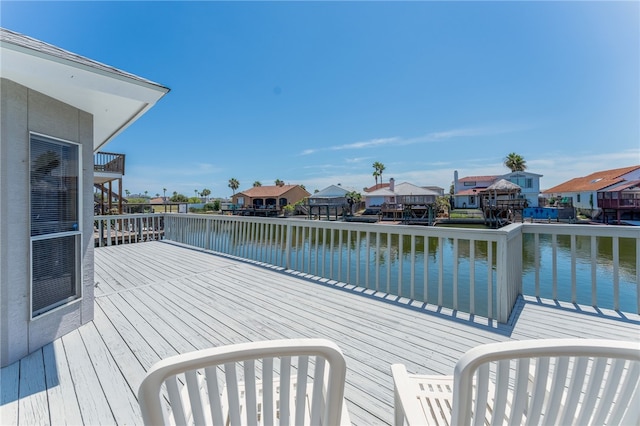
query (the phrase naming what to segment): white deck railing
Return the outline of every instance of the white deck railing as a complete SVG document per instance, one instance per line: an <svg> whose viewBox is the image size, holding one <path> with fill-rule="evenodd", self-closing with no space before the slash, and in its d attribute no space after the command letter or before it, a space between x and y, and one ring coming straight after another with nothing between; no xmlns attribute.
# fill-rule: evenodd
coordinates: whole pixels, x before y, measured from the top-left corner
<svg viewBox="0 0 640 426"><path fill-rule="evenodd" d="M158 240L163 239L164 229L164 215L152 214L129 214L125 215L116 215L94 216L94 239L96 247L116 245L147 241Z"/></svg>
<svg viewBox="0 0 640 426"><path fill-rule="evenodd" d="M562 225L556 224L522 224L523 236L533 238L533 244L524 244L524 255L533 256L533 277L524 293L540 297L590 305L596 307L607 305L615 310L620 310L622 301L626 302L626 306L632 307L634 313L640 313L640 227L627 226ZM625 282L629 287L623 296L621 292L621 273L625 274ZM551 294L542 294L542 282L550 283ZM541 243L543 238L549 240L547 257ZM545 260L549 266L547 276L541 276L545 269L542 265ZM604 304L599 299L599 295L604 293L608 303ZM589 277L589 283L584 282L585 275ZM569 255L561 256L560 250ZM631 301L622 299L631 296Z"/></svg>
<svg viewBox="0 0 640 426"><path fill-rule="evenodd" d="M638 313L640 305L638 286L640 279L640 227L548 224L515 224L496 230L353 223L270 218L212 215L150 215L104 216L99 219L142 217L163 218L164 229L156 228L166 239L323 278L328 281L345 283L374 292L386 293L506 322L519 293L549 299Z"/></svg>
<svg viewBox="0 0 640 426"><path fill-rule="evenodd" d="M520 255L511 260L509 253L521 252L521 234L516 227L508 227L501 230L483 230L352 223L230 216L180 215L167 215L165 221L165 237L170 240L277 266L330 280L477 314L506 322L517 297L521 292L521 266ZM464 271L461 263L461 250L464 250Z"/></svg>

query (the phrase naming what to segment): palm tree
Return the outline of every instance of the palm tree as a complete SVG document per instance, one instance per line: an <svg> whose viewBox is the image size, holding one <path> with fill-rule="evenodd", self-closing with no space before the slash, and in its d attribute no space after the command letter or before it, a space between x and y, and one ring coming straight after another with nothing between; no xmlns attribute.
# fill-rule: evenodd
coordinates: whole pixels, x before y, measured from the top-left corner
<svg viewBox="0 0 640 426"><path fill-rule="evenodd" d="M228 182L228 187L232 189L233 193L233 195L235 195L235 191L239 188L240 183L239 182L236 178L230 178Z"/></svg>
<svg viewBox="0 0 640 426"><path fill-rule="evenodd" d="M377 179L379 176L381 184L382 182L382 175L385 168L384 164L381 163L376 161L372 165L374 169L374 174L373 174L376 179L376 186L377 184Z"/></svg>
<svg viewBox="0 0 640 426"><path fill-rule="evenodd" d="M208 197L211 193L212 192L208 189L206 188L202 190L202 196L205 197L205 202L209 201L208 200Z"/></svg>
<svg viewBox="0 0 640 426"><path fill-rule="evenodd" d="M253 183L253 187L261 187L262 185L263 184L259 181L256 181Z"/></svg>
<svg viewBox="0 0 640 426"><path fill-rule="evenodd" d="M163 201L166 202L166 193L167 189L165 188L163 188Z"/></svg>
<svg viewBox="0 0 640 426"><path fill-rule="evenodd" d="M352 191L345 194L345 196L349 205L349 211L352 216L353 213L353 205L360 202L362 198L361 194L356 191Z"/></svg>
<svg viewBox="0 0 640 426"><path fill-rule="evenodd" d="M128 199L130 195L130 191L127 189L125 189L125 193L127 197Z"/></svg>
<svg viewBox="0 0 640 426"><path fill-rule="evenodd" d="M278 186L282 186L284 185L284 181L280 180L281 179L276 179L275 181L275 185Z"/></svg>
<svg viewBox="0 0 640 426"><path fill-rule="evenodd" d="M526 162L522 156L512 152L506 157L503 164L513 172L518 171L524 171L527 167Z"/></svg>

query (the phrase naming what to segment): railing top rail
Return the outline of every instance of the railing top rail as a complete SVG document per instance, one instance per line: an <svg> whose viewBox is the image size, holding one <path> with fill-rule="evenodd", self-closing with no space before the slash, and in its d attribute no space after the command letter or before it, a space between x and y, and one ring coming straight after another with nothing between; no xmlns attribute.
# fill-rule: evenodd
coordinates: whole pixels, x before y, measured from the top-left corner
<svg viewBox="0 0 640 426"><path fill-rule="evenodd" d="M347 231L374 232L407 235L465 239L470 240L498 241L505 236L514 235L516 231L499 229L483 229L434 227L396 224L347 222L335 221L322 221L292 218L269 218L250 216L237 216L194 214L185 215L177 213L164 213L168 216L214 220L279 224L283 225L292 224L296 226L301 226L315 228L342 230Z"/></svg>
<svg viewBox="0 0 640 426"><path fill-rule="evenodd" d="M126 155L121 153L116 153L100 151L93 154L96 156L100 155L118 157L123 157Z"/></svg>
<svg viewBox="0 0 640 426"><path fill-rule="evenodd" d="M586 236L609 237L640 238L640 227L635 226L613 225L563 224L523 223L523 233L538 234L552 234L567 235Z"/></svg>
<svg viewBox="0 0 640 426"><path fill-rule="evenodd" d="M134 213L130 214L106 215L94 215L94 220L110 220L131 219L146 217L160 218L166 215L163 213Z"/></svg>

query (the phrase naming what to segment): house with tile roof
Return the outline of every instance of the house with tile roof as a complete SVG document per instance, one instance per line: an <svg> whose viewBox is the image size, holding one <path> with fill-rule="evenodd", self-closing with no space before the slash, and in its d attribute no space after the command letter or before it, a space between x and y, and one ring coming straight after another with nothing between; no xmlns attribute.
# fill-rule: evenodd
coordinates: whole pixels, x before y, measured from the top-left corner
<svg viewBox="0 0 640 426"><path fill-rule="evenodd" d="M247 189L237 193L232 196L232 203L238 209L245 209L249 208L256 209L271 209L279 211L286 205L294 205L299 202L312 195L300 185L284 185L260 186Z"/></svg>
<svg viewBox="0 0 640 426"><path fill-rule="evenodd" d="M603 211L604 206L612 210L615 206L620 208L619 203L609 202L605 203L604 199L613 199L614 195L623 190L628 190L625 194L635 196L632 187L623 187L623 185L632 181L640 180L640 165L626 167L599 171L586 176L574 178L548 189L542 191L542 196L547 199L562 200L569 200L578 211L592 218L597 218Z"/></svg>
<svg viewBox="0 0 640 426"><path fill-rule="evenodd" d="M0 170L0 295L0 366L8 365L61 336L92 320L94 309L94 237L93 214L94 153L107 144L153 107L170 89L161 85L10 30L0 28L0 102L2 106L0 118L0 156L2 163Z"/></svg>
<svg viewBox="0 0 640 426"><path fill-rule="evenodd" d="M454 208L481 208L482 200L480 196L488 187L502 179L518 185L521 189L517 196L525 200L528 207L537 207L540 193L540 179L542 175L530 172L522 171L516 171L501 175L468 176L459 178L457 171L454 171L454 184L453 205Z"/></svg>

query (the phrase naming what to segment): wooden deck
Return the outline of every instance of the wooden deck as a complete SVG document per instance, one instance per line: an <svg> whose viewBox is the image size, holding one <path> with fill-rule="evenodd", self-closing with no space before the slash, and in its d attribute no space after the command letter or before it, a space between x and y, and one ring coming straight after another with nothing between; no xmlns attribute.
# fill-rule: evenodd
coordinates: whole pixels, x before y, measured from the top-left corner
<svg viewBox="0 0 640 426"><path fill-rule="evenodd" d="M498 325L493 322L423 305L410 305L409 301L331 283L164 242L148 242L95 249L95 320L1 371L0 424L26 425L39 424L141 424L136 395L138 386L151 365L164 357L197 349L237 342L299 337L324 337L335 341L346 355L348 369L346 393L349 411L355 425L391 424L393 419L393 386L389 368L391 363L404 362L410 371L451 375L456 359L469 348L487 342L558 337L594 337L640 341L640 317L573 306L548 306L533 300L521 299L509 325Z"/></svg>

